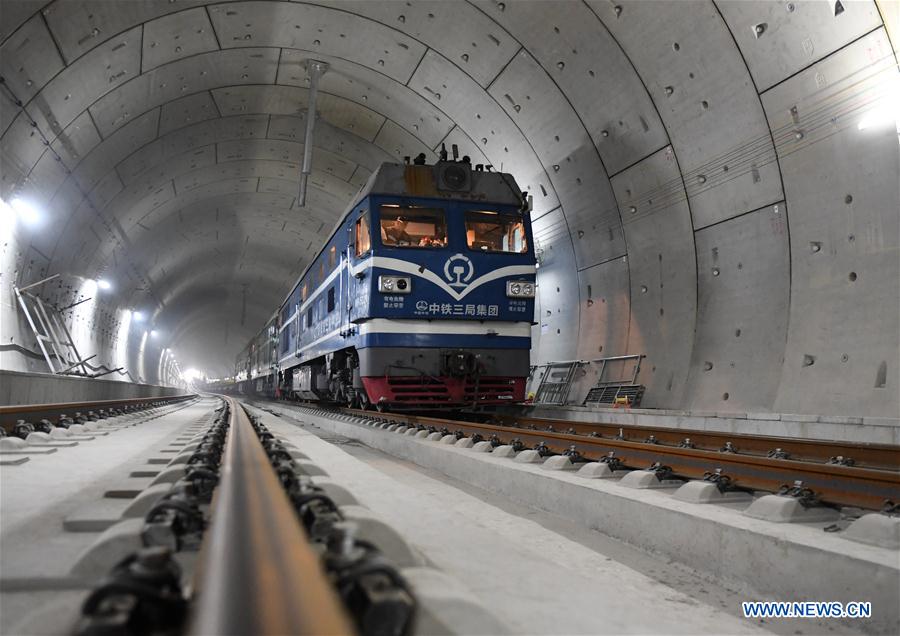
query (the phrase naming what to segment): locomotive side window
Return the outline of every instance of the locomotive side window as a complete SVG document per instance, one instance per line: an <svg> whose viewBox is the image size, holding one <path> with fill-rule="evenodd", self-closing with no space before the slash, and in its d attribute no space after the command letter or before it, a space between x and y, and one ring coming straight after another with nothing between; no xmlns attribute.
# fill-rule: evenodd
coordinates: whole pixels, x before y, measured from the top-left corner
<svg viewBox="0 0 900 636"><path fill-rule="evenodd" d="M447 226L443 209L392 205L382 205L381 210L381 217L380 226L382 243L386 246L399 247L420 247L441 248L447 245Z"/></svg>
<svg viewBox="0 0 900 636"><path fill-rule="evenodd" d="M336 246L332 246L329 251L328 263L328 267L329 271L333 271L335 269L336 261Z"/></svg>
<svg viewBox="0 0 900 636"><path fill-rule="evenodd" d="M328 290L327 297L327 312L330 313L335 309L335 287L333 286Z"/></svg>
<svg viewBox="0 0 900 636"><path fill-rule="evenodd" d="M356 222L355 243L355 254L358 258L371 250L371 241L368 216L367 214L363 214Z"/></svg>
<svg viewBox="0 0 900 636"><path fill-rule="evenodd" d="M521 217L513 215L506 215L485 211L468 211L466 215L466 236L469 249L480 251L516 253L525 253L528 249L524 224Z"/></svg>

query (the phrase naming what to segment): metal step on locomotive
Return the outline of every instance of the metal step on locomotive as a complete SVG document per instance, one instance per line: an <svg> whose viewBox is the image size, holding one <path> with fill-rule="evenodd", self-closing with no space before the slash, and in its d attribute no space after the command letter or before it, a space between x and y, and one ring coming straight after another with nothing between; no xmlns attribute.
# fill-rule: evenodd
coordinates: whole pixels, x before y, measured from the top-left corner
<svg viewBox="0 0 900 636"><path fill-rule="evenodd" d="M527 192L523 195L512 176L458 157L455 145L452 160L443 149L438 163L426 166L424 154L405 164L382 164L355 197L330 237L262 331L238 357L236 375L240 391L290 399L326 401L383 409L453 407L514 403L524 401L533 321L536 271Z"/></svg>

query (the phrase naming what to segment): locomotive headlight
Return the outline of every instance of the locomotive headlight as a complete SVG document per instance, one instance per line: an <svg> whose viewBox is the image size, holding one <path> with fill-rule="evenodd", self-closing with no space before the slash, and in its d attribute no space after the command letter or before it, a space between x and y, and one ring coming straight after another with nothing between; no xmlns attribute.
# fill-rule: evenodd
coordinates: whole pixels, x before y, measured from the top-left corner
<svg viewBox="0 0 900 636"><path fill-rule="evenodd" d="M528 281L508 281L506 288L506 295L511 298L534 298L535 294L535 289L534 284Z"/></svg>
<svg viewBox="0 0 900 636"><path fill-rule="evenodd" d="M385 293L393 293L406 294L411 292L411 279L408 277L384 275L379 276L379 291Z"/></svg>

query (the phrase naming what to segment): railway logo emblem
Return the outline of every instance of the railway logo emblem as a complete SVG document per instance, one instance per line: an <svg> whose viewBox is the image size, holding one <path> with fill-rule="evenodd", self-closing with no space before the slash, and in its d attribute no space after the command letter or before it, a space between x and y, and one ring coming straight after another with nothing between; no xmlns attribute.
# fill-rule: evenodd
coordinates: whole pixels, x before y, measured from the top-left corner
<svg viewBox="0 0 900 636"><path fill-rule="evenodd" d="M474 267L470 259L461 253L458 253L448 258L444 265L444 274L451 287L462 288L467 287L474 274Z"/></svg>

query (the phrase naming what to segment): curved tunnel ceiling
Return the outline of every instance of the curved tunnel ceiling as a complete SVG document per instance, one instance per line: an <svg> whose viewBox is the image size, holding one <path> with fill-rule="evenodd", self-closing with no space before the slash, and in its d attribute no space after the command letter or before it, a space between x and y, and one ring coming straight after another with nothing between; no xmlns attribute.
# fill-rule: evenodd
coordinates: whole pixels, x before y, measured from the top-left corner
<svg viewBox="0 0 900 636"><path fill-rule="evenodd" d="M269 2L4 0L0 56L6 88L0 113L3 199L24 195L39 200L54 222L30 238L42 270L114 279L121 306L144 307L173 335L172 347L189 348L197 363L224 373L237 351L265 321L330 231L351 196L381 162L424 152L432 160L443 142L512 174L533 196L541 268L540 360L646 352L660 392L669 392L671 403L701 405L741 373L763 383L746 403L778 405L780 368L817 346L819 325L804 326L797 312L818 310L823 299L797 291L797 254L807 252L808 237L789 233L814 223L814 207L843 208L844 189L865 197L850 175L818 202L809 182L830 178L819 168L836 157L833 145L897 74L896 59L878 3L795 2L544 2ZM321 83L309 205L301 210L295 204L307 102L306 64L311 58L331 64ZM896 134L850 146L851 158L886 151L888 179L896 163ZM867 176L881 187L863 225L889 230L897 221L885 207L883 175ZM710 278L727 266L748 270L750 279L709 298ZM721 382L696 379L695 368L744 364ZM723 340L738 327L742 310L751 313L739 344ZM831 301L847 308L860 301L845 294ZM762 293L770 319L757 307ZM874 278L888 280L892 264ZM813 377L791 388L816 385ZM873 351L872 340L854 345Z"/></svg>

